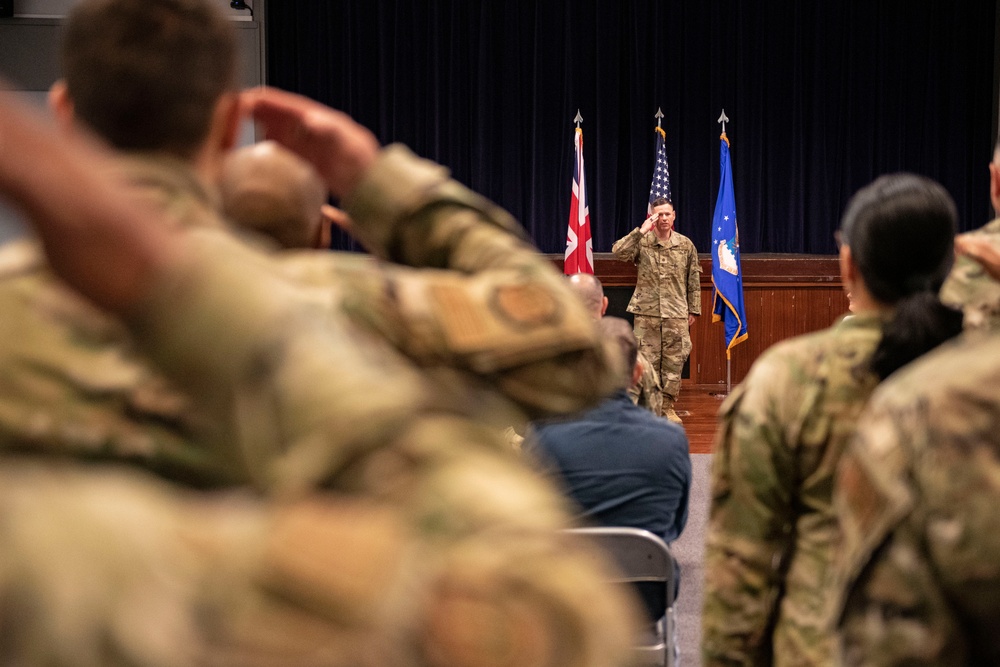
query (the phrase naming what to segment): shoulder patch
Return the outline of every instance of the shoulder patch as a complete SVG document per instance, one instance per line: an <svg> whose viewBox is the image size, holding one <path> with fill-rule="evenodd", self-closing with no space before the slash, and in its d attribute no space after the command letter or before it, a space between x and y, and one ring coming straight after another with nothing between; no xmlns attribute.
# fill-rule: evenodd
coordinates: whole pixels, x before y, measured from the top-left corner
<svg viewBox="0 0 1000 667"><path fill-rule="evenodd" d="M531 284L522 284L518 285L505 285L497 287L491 300L491 305L494 311L504 319L515 325L531 327L549 325L557 323L560 317L560 305L549 291L539 285Z"/></svg>

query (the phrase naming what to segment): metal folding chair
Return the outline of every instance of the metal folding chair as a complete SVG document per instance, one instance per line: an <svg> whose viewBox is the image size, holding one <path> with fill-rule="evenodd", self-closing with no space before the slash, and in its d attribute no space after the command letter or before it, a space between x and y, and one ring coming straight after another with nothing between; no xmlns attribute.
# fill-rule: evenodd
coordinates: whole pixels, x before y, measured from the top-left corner
<svg viewBox="0 0 1000 667"><path fill-rule="evenodd" d="M606 552L619 567L620 575L614 579L615 583L630 584L637 582L661 582L665 587L665 606L663 617L651 632L644 634L636 648L637 664L671 667L675 664L675 652L676 644L673 603L677 584L675 562L666 543L658 536L646 530L624 527L589 527L570 529L570 532L584 536Z"/></svg>

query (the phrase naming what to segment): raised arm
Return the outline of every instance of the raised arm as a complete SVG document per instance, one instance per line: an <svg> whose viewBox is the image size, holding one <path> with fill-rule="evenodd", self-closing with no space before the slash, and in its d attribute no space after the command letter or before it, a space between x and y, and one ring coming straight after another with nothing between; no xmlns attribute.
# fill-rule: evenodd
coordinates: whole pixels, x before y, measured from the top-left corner
<svg viewBox="0 0 1000 667"><path fill-rule="evenodd" d="M156 213L129 199L128 191L109 177L109 159L102 149L79 138L57 137L10 93L0 91L0 193L4 194L30 218L43 242L52 267L61 277L100 307L118 314L128 315L147 293L161 268L175 260L180 240L164 225L146 224Z"/></svg>
<svg viewBox="0 0 1000 667"><path fill-rule="evenodd" d="M388 265L364 284L351 285L352 290L371 292L376 286L384 292L355 307L374 315L369 320L382 323L380 332L408 355L423 364L464 368L485 376L534 416L580 409L610 391L615 362L609 358L589 316L560 274L527 242L522 229L508 213L451 179L445 168L416 156L399 144L368 154L370 134L347 117L303 97L270 89L258 89L246 94L246 106L269 135L312 162L326 177L351 220L350 230L374 255L421 270L411 271ZM314 147L323 146L336 154L350 152L351 173L333 171ZM355 157L365 151L366 159Z"/></svg>

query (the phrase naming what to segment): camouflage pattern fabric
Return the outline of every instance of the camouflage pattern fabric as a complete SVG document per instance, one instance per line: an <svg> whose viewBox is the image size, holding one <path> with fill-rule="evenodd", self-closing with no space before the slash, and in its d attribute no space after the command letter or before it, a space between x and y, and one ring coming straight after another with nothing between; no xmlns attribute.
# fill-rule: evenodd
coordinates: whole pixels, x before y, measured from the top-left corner
<svg viewBox="0 0 1000 667"><path fill-rule="evenodd" d="M996 631L1000 610L1000 515L997 511L1000 440L1000 336L967 336L945 345L892 376L875 393L838 471L835 500L844 538L840 561L843 655L844 665L946 665L1000 665L1000 635Z"/></svg>
<svg viewBox="0 0 1000 667"><path fill-rule="evenodd" d="M212 465L203 470L208 483L247 482L292 505L320 496L347 509L289 518L217 554L201 540L151 555L197 512L172 520L169 507L158 509L146 531L142 512L121 527L134 538L117 541L113 510L137 505L112 495L64 514L73 485L43 484L34 492L39 499L55 497L52 516L34 514L39 533L0 547L11 592L0 591L0 617L24 623L1 634L14 643L3 657L22 664L82 665L175 664L522 666L568 664L597 667L628 664L638 609L614 587L604 559L559 530L572 524L563 497L509 453L498 430L480 418L512 404L540 411L589 401L621 377L590 318L558 273L513 234L510 219L448 179L445 171L398 148L386 150L345 206L370 246L389 259L473 273L466 301L458 300L454 276L440 275L445 302L467 306L433 314L419 301L439 283L413 287L400 277L361 294L289 281L282 265L215 226L193 226L183 238L188 250L126 323L137 348L196 406ZM75 376L46 369L18 379L29 390L53 380L22 430L5 425L5 443L30 449L39 433L69 451L129 453L112 432L81 428L74 401L82 401ZM389 322L404 321L419 335L397 346L378 333ZM50 559L37 561L34 536L41 533L65 537ZM388 320L390 309L367 305L367 296L402 305L403 319ZM105 382L108 404L90 407L110 410L120 387ZM91 585L75 607L63 598L84 584ZM164 628L152 640L129 622ZM124 348L112 343L100 359L116 361ZM178 597L156 602L175 578ZM71 349L79 330L71 327L63 342ZM499 377L509 397L489 387ZM221 588L222 602L206 598Z"/></svg>
<svg viewBox="0 0 1000 667"><path fill-rule="evenodd" d="M634 263L637 267L637 280L636 287L627 309L630 313L663 318L687 318L689 314L701 315L700 278L701 269L696 248L690 240L675 230L666 242L660 241L652 230L643 235L636 229L613 244L612 251L619 260Z"/></svg>
<svg viewBox="0 0 1000 667"><path fill-rule="evenodd" d="M628 396L634 403L649 410L658 417L662 412L662 388L658 374L644 354L639 352L636 359L643 369L638 383L628 389Z"/></svg>
<svg viewBox="0 0 1000 667"><path fill-rule="evenodd" d="M1000 283L991 277L979 263L969 257L957 256L953 267L940 292L941 301L947 305L962 309L964 317L964 326L966 330L977 330L996 331L1000 330ZM995 219L983 227L969 234L986 237L995 245L1000 245L1000 219Z"/></svg>
<svg viewBox="0 0 1000 667"><path fill-rule="evenodd" d="M629 608L598 580L602 562L586 545L563 533L540 533L545 517L533 527L497 523L474 539L453 538L445 527L424 531L394 504L348 494L322 493L283 503L264 502L245 493L187 493L136 471L97 466L54 466L6 458L0 472L0 656L5 664L87 667L238 665L295 667L461 665L547 665L566 657L565 664L622 665ZM576 619L563 602L587 614Z"/></svg>
<svg viewBox="0 0 1000 667"><path fill-rule="evenodd" d="M609 577L598 562L573 549L564 552L556 531L568 524L568 512L559 493L517 462L496 430L464 415L447 384L422 372L403 356L382 345L372 345L370 336L351 322L321 322L302 315L286 284L249 270L258 259L245 248L217 235L191 235L191 263L166 279L130 325L148 353L219 422L231 422L247 461L254 462L278 497L298 497L317 486L386 505L408 536L403 552L419 554L401 574L404 582L370 603L377 607L397 599L424 601L413 622L397 624L408 659L418 664L548 664L570 650L569 664L622 664L630 642L631 612L618 598L579 597L576 588L609 593L601 581ZM368 553L342 556L367 560ZM370 613L364 604L352 613ZM167 313L185 313L183 321Z"/></svg>
<svg viewBox="0 0 1000 667"><path fill-rule="evenodd" d="M706 546L703 622L703 665L833 665L836 636L831 632L834 553L839 540L830 491L835 469L865 402L878 382L866 367L881 336L881 322L876 315L856 315L826 330L778 343L763 354L719 410L719 428L713 449L712 498Z"/></svg>
<svg viewBox="0 0 1000 667"><path fill-rule="evenodd" d="M640 352L653 364L661 379L662 389L662 396L675 399L679 396L681 385L683 367L690 353L692 346L687 318L664 318L635 315L634 320L635 335L639 343Z"/></svg>
<svg viewBox="0 0 1000 667"><path fill-rule="evenodd" d="M255 270L292 278L300 287L287 296L311 307L323 321L348 320L357 325L367 348L389 347L405 353L449 392L439 399L474 417L505 425L523 423L527 417L578 410L611 391L613 356L607 354L590 318L545 259L519 239L516 224L506 213L448 179L442 167L419 160L402 147L386 148L363 190L355 195L351 210L370 247L393 260L443 270L409 269L346 253L292 253L277 262L258 258ZM186 396L174 390L135 353L127 333L65 289L46 269L36 247L26 243L0 252L0 301L5 313L0 330L0 448L133 461L188 484L209 485L262 480L257 464L233 447L234 436L198 413ZM182 162L136 157L122 161L125 177L177 225L221 235L229 234L215 211L215 200Z"/></svg>

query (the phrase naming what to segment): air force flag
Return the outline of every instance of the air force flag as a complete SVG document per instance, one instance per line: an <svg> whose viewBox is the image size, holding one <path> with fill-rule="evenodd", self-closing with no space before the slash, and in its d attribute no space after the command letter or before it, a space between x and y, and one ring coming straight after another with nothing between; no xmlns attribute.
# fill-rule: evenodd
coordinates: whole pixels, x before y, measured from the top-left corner
<svg viewBox="0 0 1000 667"><path fill-rule="evenodd" d="M728 139L724 132L720 138L720 185L713 218L712 236L713 242L712 254L713 262L712 278L714 287L713 310L713 322L723 321L725 328L726 356L728 360L732 348L748 338L743 296L743 291L739 247L739 241Z"/></svg>

